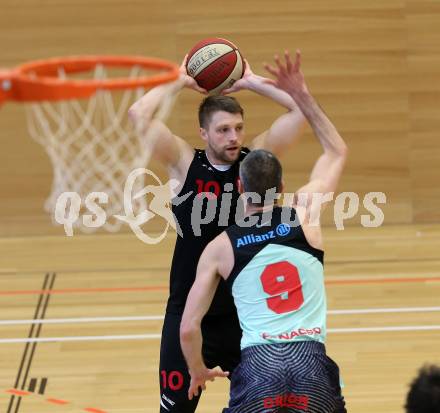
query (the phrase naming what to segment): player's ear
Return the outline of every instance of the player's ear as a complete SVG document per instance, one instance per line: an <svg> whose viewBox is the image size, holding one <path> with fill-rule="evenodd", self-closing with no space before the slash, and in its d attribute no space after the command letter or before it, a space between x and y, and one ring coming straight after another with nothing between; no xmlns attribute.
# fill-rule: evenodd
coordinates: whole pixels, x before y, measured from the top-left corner
<svg viewBox="0 0 440 413"><path fill-rule="evenodd" d="M280 185L279 192L281 195L284 191L285 185L284 186L284 181L282 178Z"/></svg>
<svg viewBox="0 0 440 413"><path fill-rule="evenodd" d="M239 194L240 194L244 193L244 189L241 181L239 177L237 180L237 185Z"/></svg>
<svg viewBox="0 0 440 413"><path fill-rule="evenodd" d="M206 142L208 141L208 135L206 129L202 127L200 127L199 132L201 138Z"/></svg>

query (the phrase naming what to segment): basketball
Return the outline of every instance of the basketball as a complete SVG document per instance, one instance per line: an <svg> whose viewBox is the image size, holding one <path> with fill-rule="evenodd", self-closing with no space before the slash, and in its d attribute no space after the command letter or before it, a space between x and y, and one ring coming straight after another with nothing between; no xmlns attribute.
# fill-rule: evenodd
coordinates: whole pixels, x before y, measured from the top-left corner
<svg viewBox="0 0 440 413"><path fill-rule="evenodd" d="M232 84L243 76L245 65L241 54L237 47L231 42L225 39L219 38L208 38L199 42L192 48L188 54L186 69L188 74L195 79L198 85L208 91L210 95L217 95L224 89L232 86Z"/></svg>

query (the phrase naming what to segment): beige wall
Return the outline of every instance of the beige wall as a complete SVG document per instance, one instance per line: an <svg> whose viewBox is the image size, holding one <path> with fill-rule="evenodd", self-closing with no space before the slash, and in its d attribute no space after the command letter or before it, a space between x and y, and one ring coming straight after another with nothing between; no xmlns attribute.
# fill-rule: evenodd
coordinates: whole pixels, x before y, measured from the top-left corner
<svg viewBox="0 0 440 413"><path fill-rule="evenodd" d="M0 18L0 67L11 67L26 60L73 54L136 54L158 56L178 62L195 42L205 37L216 36L228 38L236 43L257 73L263 74L261 63L285 48L303 50L303 68L312 91L338 128L350 147L350 158L339 190L363 193L374 191L386 192L388 201L384 208L386 224L440 221L440 145L438 141L440 94L440 5L437 1L419 0L371 0L302 1L294 0L217 2L164 0L159 1L69 0L2 0ZM23 107L9 102L0 109L0 235L62 233L61 228L53 228L42 207L51 184L51 166L43 150L27 136ZM282 158L289 190L293 190L305 180L320 149L308 129L298 145ZM249 93L239 93L246 112L247 132L250 138L265 129L282 110L267 100ZM200 96L187 90L182 95L170 121L176 132L195 145L199 144L195 112ZM352 220L351 224L359 223L359 217ZM325 222L330 223L331 209Z"/></svg>

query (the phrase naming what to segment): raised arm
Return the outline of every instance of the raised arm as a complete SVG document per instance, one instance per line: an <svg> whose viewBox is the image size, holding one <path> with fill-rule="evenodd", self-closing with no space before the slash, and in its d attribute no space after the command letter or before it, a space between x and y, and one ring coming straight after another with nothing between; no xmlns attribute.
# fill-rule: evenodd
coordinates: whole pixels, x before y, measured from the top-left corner
<svg viewBox="0 0 440 413"><path fill-rule="evenodd" d="M267 82L268 79L253 73L248 62L245 60L246 66L243 78L234 83L232 87L223 91L224 94L236 92L240 90L249 90L267 98L271 99L286 109L288 112L282 115L274 121L270 128L254 138L250 145L250 149L266 149L278 155L282 155L284 151L298 139L301 131L305 123L305 119L294 100L289 94L282 90Z"/></svg>
<svg viewBox="0 0 440 413"><path fill-rule="evenodd" d="M231 261L229 256L225 257L224 251L231 253L232 247L224 232L208 244L201 256L198 265L196 279L189 293L186 303L181 323L180 332L180 338L182 350L187 363L189 372L191 376L191 381L188 393L189 399L199 394L199 388L205 389L205 382L208 380L213 381L215 377L227 377L229 373L216 369L208 369L205 365L202 355L202 343L201 322L208 310L212 302L216 290L220 280L220 274L225 274L225 264ZM225 244L229 242L229 247Z"/></svg>
<svg viewBox="0 0 440 413"><path fill-rule="evenodd" d="M277 56L275 59L276 66L265 65L266 69L276 78L268 82L289 94L295 101L310 124L323 149L323 153L318 159L313 168L309 183L298 190L297 193L329 193L335 191L340 179L347 156L347 147L344 141L332 123L310 93L305 82L304 76L300 69L301 63L301 54L297 50L295 62L293 62L288 52L285 52L285 65ZM311 201L310 195L307 202Z"/></svg>
<svg viewBox="0 0 440 413"><path fill-rule="evenodd" d="M146 133L148 128L154 128L156 133L153 154L154 158L159 160L164 166L170 169L174 172L173 177L179 178L180 175L185 176L193 157L194 152L192 147L181 138L173 134L163 122L153 119L155 113L159 107L161 102L168 93L178 93L185 87L195 90L201 93L206 93L206 91L198 86L193 78L188 75L186 71L186 61L187 57L186 55L180 69L180 77L178 81L171 84L160 85L152 89L132 105L128 112L129 117L135 125L139 133Z"/></svg>

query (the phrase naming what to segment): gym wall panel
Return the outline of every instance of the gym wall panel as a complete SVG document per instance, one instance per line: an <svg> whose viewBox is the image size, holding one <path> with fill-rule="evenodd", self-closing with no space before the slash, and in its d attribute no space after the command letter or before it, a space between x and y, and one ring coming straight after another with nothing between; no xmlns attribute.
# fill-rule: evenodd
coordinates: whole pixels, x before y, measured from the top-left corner
<svg viewBox="0 0 440 413"><path fill-rule="evenodd" d="M339 190L357 192L362 199L364 193L382 191L388 196L384 207L385 224L438 221L440 217L440 190L437 182L440 175L440 160L438 134L440 48L439 6L437 1L358 0L314 1L285 0L244 2L229 1L217 2L163 0L129 1L121 2L112 0L72 1L3 0L0 14L0 67L11 67L26 60L73 54L137 54L163 57L180 63L185 53L201 38L215 36L227 37L238 45L256 73L263 75L262 61L271 61L274 53L301 48L303 55L303 69L311 90L350 146L350 156ZM2 148L0 155L0 235L63 233L63 228L50 226L50 218L41 208L50 189L52 175L51 166L42 148L28 137L22 105L7 102L0 110L0 137ZM294 190L305 181L320 150L310 128L306 128L300 142L282 157L288 190ZM266 99L245 91L237 95L245 109L248 140L268 128L275 117L284 110ZM200 146L196 113L201 96L192 91L183 91L169 121L173 130L196 146ZM331 211L325 214L325 225L334 225ZM347 221L347 225L357 225L361 221L359 215Z"/></svg>
<svg viewBox="0 0 440 413"><path fill-rule="evenodd" d="M440 218L440 142L439 138L440 124L440 32L439 28L440 10L440 3L436 1L412 1L407 1L408 7L408 60L411 75L408 79L410 109L409 113L411 146L410 153L410 164L412 189L411 196L414 207L414 222L438 222Z"/></svg>

